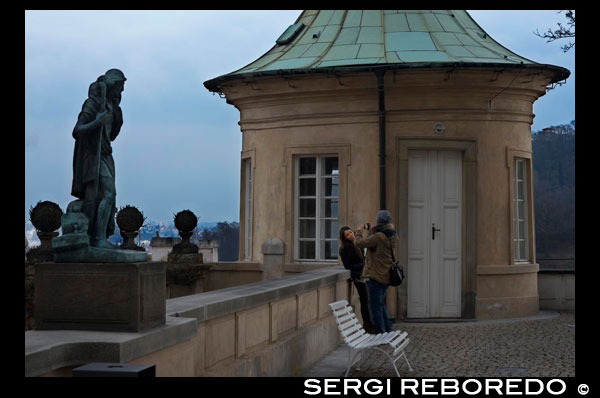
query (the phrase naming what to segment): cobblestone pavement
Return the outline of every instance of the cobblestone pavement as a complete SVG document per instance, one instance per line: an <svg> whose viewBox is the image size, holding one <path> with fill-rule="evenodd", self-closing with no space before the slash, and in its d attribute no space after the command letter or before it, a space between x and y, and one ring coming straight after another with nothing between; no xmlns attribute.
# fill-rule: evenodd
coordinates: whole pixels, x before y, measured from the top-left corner
<svg viewBox="0 0 600 398"><path fill-rule="evenodd" d="M405 350L414 372L410 372L403 357L396 362L401 377L575 377L575 312L561 312L556 316L544 319L471 322L446 324L440 323L433 324L397 323L393 328L409 332L410 343ZM388 358L374 349L363 354L363 359L351 369L347 377L388 377L397 376ZM344 344L344 352L348 351Z"/></svg>

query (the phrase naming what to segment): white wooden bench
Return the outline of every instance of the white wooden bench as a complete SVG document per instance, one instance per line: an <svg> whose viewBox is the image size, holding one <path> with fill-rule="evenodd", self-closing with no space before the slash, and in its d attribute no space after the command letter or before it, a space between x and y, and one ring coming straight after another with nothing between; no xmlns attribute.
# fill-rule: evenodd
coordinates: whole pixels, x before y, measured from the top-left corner
<svg viewBox="0 0 600 398"><path fill-rule="evenodd" d="M349 348L348 357L348 367L345 376L347 376L352 366L359 362L362 356L362 352L368 349L372 349L377 350L385 354L391 361L397 376L400 376L395 363L401 356L405 359L411 373L413 370L404 352L404 348L408 345L409 339L406 332L396 331L377 334L367 334L358 320L347 300L341 300L328 304L332 310L342 337Z"/></svg>

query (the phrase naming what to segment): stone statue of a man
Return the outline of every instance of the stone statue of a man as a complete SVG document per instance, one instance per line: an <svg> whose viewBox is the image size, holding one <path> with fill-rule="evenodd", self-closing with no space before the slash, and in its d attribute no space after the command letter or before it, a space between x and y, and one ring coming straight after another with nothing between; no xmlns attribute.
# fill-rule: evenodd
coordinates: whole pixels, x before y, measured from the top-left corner
<svg viewBox="0 0 600 398"><path fill-rule="evenodd" d="M82 200L82 209L89 219L89 227L88 232L91 246L102 248L114 248L106 238L113 233L115 228L114 215L116 211L115 168L112 152L111 141L115 140L123 123L122 112L119 106L121 99L121 93L124 89L125 76L119 69L110 69L90 85L87 99L83 105L72 134L75 140L73 163L73 172L72 195Z"/></svg>

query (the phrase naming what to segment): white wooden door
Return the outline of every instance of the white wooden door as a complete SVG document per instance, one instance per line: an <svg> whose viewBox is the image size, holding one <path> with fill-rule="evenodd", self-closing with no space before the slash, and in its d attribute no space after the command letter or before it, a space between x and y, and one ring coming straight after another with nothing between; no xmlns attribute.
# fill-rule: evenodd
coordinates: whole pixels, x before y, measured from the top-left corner
<svg viewBox="0 0 600 398"><path fill-rule="evenodd" d="M408 292L407 318L441 318L461 316L461 205L462 177L462 153L458 151L426 150L410 150L408 157L408 242L407 284Z"/></svg>

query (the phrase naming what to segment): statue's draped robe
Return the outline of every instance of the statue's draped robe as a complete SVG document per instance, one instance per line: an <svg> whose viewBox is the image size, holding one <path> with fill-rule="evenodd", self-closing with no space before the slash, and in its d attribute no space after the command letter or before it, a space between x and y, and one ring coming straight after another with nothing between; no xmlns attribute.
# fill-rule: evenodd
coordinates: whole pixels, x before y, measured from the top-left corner
<svg viewBox="0 0 600 398"><path fill-rule="evenodd" d="M76 140L75 144L73 160L73 172L72 195L80 199L85 199L85 185L96 180L97 176L98 158L97 160L98 142L101 126L98 126L96 129L80 134L78 138L73 135ZM112 148L110 142L114 140L117 136L123 123L122 113L121 109L118 105L114 105L111 112L112 116L108 116L105 126L104 133L101 138L100 165L100 176L109 177L114 181L115 177L115 167L112 155ZM86 124L95 120L98 113L100 112L101 106L96 98L90 97L84 103L81 111L78 117L77 125Z"/></svg>

